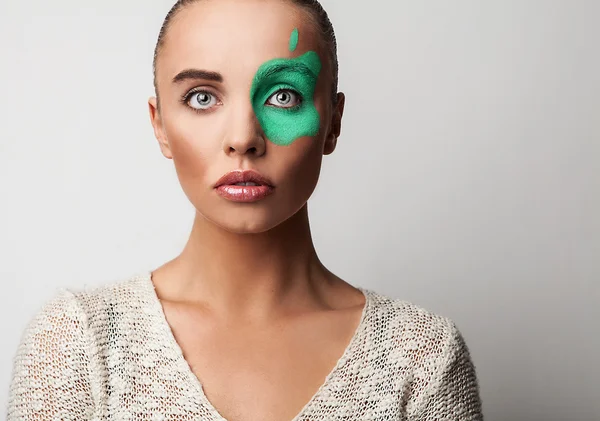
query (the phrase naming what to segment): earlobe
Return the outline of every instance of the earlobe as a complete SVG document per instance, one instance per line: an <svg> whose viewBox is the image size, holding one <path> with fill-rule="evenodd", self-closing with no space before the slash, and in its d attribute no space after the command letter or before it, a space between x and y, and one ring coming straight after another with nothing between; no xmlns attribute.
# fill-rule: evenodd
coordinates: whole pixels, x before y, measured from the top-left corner
<svg viewBox="0 0 600 421"><path fill-rule="evenodd" d="M154 134L159 143L159 146L163 155L168 159L172 159L172 154L165 134L161 116L160 112L158 108L158 102L156 97L150 97L148 101L149 111L151 122L153 128Z"/></svg>
<svg viewBox="0 0 600 421"><path fill-rule="evenodd" d="M337 144L337 137L336 137L332 134L329 135L325 143L325 146L323 152L324 155L328 155L334 152L335 149Z"/></svg>

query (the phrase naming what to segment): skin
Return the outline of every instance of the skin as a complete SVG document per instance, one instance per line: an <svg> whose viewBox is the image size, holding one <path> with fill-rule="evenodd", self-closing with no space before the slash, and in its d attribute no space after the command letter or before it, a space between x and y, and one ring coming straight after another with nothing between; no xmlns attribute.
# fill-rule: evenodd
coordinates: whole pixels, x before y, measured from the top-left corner
<svg viewBox="0 0 600 421"><path fill-rule="evenodd" d="M315 88L322 65L318 54L314 51L309 51L301 56L293 59L286 59L280 58L271 60L261 65L254 78L250 94L255 114L267 139L272 142L283 146L288 145L302 137L313 137L318 134L320 127L320 115L316 108L313 100ZM271 97L283 88L295 90L293 94L288 92L283 92L284 97ZM282 104L281 98L285 98L283 103L290 104L298 104L291 107L272 106L271 103ZM296 100L297 96L302 98L302 101Z"/></svg>
<svg viewBox="0 0 600 421"><path fill-rule="evenodd" d="M229 421L262 420L292 420L316 392L347 346L357 327L365 302L363 294L327 269L318 259L311 236L306 203L317 184L323 156L333 152L341 129L345 95L338 93L338 104L334 107L331 100L331 66L317 32L303 11L288 2L276 0L221 0L198 2L186 7L174 19L157 62L157 84L161 110L155 97L149 99L150 117L162 154L173 161L182 189L197 212L188 241L180 254L152 272L152 278L167 319L191 369L203 385L205 395L221 415ZM286 145L270 141L261 125L250 93L258 70L266 63L277 59L295 60L311 51L318 55L322 64L311 101L319 117L319 129L316 134L299 136ZM235 169L254 169L273 180L276 193L256 203L233 203L217 195L212 186L222 175ZM198 87L208 90L218 99L208 112L199 114L179 99L191 90ZM197 79L174 83L173 78L183 70L192 68L221 73L223 82ZM297 48L290 52L290 36L295 28L299 32Z"/></svg>

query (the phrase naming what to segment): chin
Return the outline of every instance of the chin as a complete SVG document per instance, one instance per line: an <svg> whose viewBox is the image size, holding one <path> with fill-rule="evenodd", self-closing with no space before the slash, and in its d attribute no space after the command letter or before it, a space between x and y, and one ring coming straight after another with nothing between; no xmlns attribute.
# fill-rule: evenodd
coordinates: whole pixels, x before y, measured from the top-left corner
<svg viewBox="0 0 600 421"><path fill-rule="evenodd" d="M231 214L227 213L222 213L218 215L210 216L204 215L207 220L211 223L226 231L237 234L259 234L270 230L284 221L279 218L275 218L274 215L270 215L262 213L250 212L232 212Z"/></svg>
<svg viewBox="0 0 600 421"><path fill-rule="evenodd" d="M245 221L240 221L225 223L223 222L217 223L218 226L227 231L232 233L239 234L259 234L268 231L278 224L270 224L265 221L251 220L247 220Z"/></svg>

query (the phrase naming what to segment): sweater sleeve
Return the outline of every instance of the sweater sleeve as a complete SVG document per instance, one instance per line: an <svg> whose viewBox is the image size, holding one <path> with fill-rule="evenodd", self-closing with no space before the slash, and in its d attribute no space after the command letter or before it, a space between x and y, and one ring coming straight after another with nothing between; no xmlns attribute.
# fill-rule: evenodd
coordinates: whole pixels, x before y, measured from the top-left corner
<svg viewBox="0 0 600 421"><path fill-rule="evenodd" d="M90 379L90 357L88 348L87 325L87 317L80 307L76 297L68 291L63 291L46 303L42 308L29 322L23 334L13 362L12 380L9 389L8 412L7 421L87 420L93 417L93 403Z"/></svg>
<svg viewBox="0 0 600 421"><path fill-rule="evenodd" d="M444 348L444 360L435 377L431 379L431 387L428 394L412 420L417 421L483 421L482 407L475 367L473 363L467 346L462 335L454 323L449 319L450 329L449 341Z"/></svg>

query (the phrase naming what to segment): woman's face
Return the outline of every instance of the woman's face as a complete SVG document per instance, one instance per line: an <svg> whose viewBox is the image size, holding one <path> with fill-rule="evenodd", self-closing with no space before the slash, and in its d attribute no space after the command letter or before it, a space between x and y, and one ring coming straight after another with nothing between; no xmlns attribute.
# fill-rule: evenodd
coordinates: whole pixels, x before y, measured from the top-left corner
<svg viewBox="0 0 600 421"><path fill-rule="evenodd" d="M317 184L323 155L333 152L339 132L344 102L343 94L339 94L339 104L334 107L331 100L332 73L327 51L323 48L316 28L306 12L287 2L279 0L221 0L217 1L199 1L181 10L171 23L158 58L156 78L160 107L159 113L155 97L149 101L152 124L164 156L173 160L183 190L198 212L207 219L231 232L256 233L271 229L291 217L305 205ZM259 200L240 202L224 196L215 186L224 174L238 170L254 170L271 181L271 194Z"/></svg>

